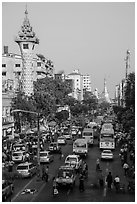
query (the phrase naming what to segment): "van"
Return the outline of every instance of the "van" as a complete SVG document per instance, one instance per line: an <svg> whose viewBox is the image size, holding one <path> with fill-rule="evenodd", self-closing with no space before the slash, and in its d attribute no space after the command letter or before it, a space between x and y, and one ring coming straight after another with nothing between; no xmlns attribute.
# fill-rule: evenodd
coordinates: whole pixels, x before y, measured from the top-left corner
<svg viewBox="0 0 137 204"><path fill-rule="evenodd" d="M82 135L82 138L86 140L88 141L86 142L90 145L93 145L94 141L93 130L92 128L84 128Z"/></svg>
<svg viewBox="0 0 137 204"><path fill-rule="evenodd" d="M35 173L36 175L36 169L37 171L36 165L32 164L34 163L28 162L24 162L26 163L22 163L17 166L17 172L21 175L23 176L21 177L32 177Z"/></svg>
<svg viewBox="0 0 137 204"><path fill-rule="evenodd" d="M88 145L87 140L80 138L78 139L76 139L73 143L73 153L80 155L82 155L86 157L88 154Z"/></svg>

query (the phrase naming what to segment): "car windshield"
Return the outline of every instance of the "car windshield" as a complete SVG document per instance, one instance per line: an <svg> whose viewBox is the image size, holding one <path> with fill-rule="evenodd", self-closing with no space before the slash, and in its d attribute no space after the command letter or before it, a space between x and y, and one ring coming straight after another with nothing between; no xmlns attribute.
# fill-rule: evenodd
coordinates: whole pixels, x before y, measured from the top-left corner
<svg viewBox="0 0 137 204"><path fill-rule="evenodd" d="M57 139L61 140L59 139L64 140L64 137L60 137Z"/></svg>
<svg viewBox="0 0 137 204"><path fill-rule="evenodd" d="M92 136L92 132L84 132L83 135L86 136Z"/></svg>
<svg viewBox="0 0 137 204"><path fill-rule="evenodd" d="M27 170L28 168L28 166L19 166L18 165L17 170Z"/></svg>
<svg viewBox="0 0 137 204"><path fill-rule="evenodd" d="M72 170L65 170L61 169L60 171L59 169L58 177L63 177L64 178L73 176L72 175Z"/></svg>
<svg viewBox="0 0 137 204"><path fill-rule="evenodd" d="M41 151L40 156L48 156L48 153L44 152L42 153Z"/></svg>
<svg viewBox="0 0 137 204"><path fill-rule="evenodd" d="M66 161L71 162L77 162L77 158L72 157L68 157L66 160Z"/></svg>
<svg viewBox="0 0 137 204"><path fill-rule="evenodd" d="M22 156L23 153L13 153L13 156Z"/></svg>
<svg viewBox="0 0 137 204"><path fill-rule="evenodd" d="M78 147L82 147L86 148L86 144L82 143L76 143L77 148Z"/></svg>

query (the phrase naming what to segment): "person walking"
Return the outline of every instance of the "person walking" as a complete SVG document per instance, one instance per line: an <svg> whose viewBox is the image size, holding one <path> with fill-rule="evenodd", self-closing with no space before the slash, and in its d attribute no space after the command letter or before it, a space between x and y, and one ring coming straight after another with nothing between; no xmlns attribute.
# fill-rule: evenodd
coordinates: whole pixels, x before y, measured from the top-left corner
<svg viewBox="0 0 137 204"><path fill-rule="evenodd" d="M117 193L118 191L119 193L120 185L120 179L118 175L117 175L114 180L114 185Z"/></svg>
<svg viewBox="0 0 137 204"><path fill-rule="evenodd" d="M123 168L125 172L125 177L127 174L127 172L129 168L129 165L126 163L124 163Z"/></svg>
<svg viewBox="0 0 137 204"><path fill-rule="evenodd" d="M45 178L45 173L46 173L45 169L45 165L42 165L42 180L46 179Z"/></svg>
<svg viewBox="0 0 137 204"><path fill-rule="evenodd" d="M97 158L96 163L96 171L100 170L100 162L99 158Z"/></svg>
<svg viewBox="0 0 137 204"><path fill-rule="evenodd" d="M47 166L45 172L45 178L46 182L48 182L49 174L49 166Z"/></svg>
<svg viewBox="0 0 137 204"><path fill-rule="evenodd" d="M58 195L59 191L58 193L57 185L55 177L53 177L53 196Z"/></svg>
<svg viewBox="0 0 137 204"><path fill-rule="evenodd" d="M80 174L79 181L79 189L80 191L84 191L85 190L84 185L84 178L82 174Z"/></svg>
<svg viewBox="0 0 137 204"><path fill-rule="evenodd" d="M108 188L111 189L112 181L113 183L113 178L111 174L111 173L110 171L106 179L107 185Z"/></svg>

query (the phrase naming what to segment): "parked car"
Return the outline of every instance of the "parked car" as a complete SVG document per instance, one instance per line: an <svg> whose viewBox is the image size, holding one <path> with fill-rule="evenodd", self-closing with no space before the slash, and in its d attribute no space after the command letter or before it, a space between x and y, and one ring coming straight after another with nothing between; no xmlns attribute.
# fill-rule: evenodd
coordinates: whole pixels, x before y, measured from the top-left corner
<svg viewBox="0 0 137 204"><path fill-rule="evenodd" d="M41 151L40 154L40 163L49 163L54 160L54 158L50 151Z"/></svg>
<svg viewBox="0 0 137 204"><path fill-rule="evenodd" d="M7 198L12 195L14 191L14 187L13 183L7 180L2 180L2 202L6 201Z"/></svg>
<svg viewBox="0 0 137 204"><path fill-rule="evenodd" d="M61 166L59 169L57 176L55 180L58 185L62 185L64 186L68 185L73 188L74 184L75 186L76 174L74 168L70 166Z"/></svg>
<svg viewBox="0 0 137 204"><path fill-rule="evenodd" d="M12 161L17 162L24 162L26 158L26 152L24 151L16 151L12 153Z"/></svg>
<svg viewBox="0 0 137 204"><path fill-rule="evenodd" d="M82 165L82 160L79 155L73 155L75 154L71 155L68 155L65 160L65 164L68 165L72 166L74 169L78 170Z"/></svg>
<svg viewBox="0 0 137 204"><path fill-rule="evenodd" d="M60 153L61 152L61 148L58 143L59 142L51 142L49 145L48 151L49 150L51 152Z"/></svg>
<svg viewBox="0 0 137 204"><path fill-rule="evenodd" d="M64 144L65 146L66 142L66 138L64 136L60 136L60 138L59 136L57 140L58 144L63 145Z"/></svg>
<svg viewBox="0 0 137 204"><path fill-rule="evenodd" d="M17 166L17 172L21 175L23 176L21 177L31 177L35 174L37 169L36 170L36 165L32 164L34 163L28 162L24 162L26 163L22 163Z"/></svg>
<svg viewBox="0 0 137 204"><path fill-rule="evenodd" d="M113 154L111 150L103 150L101 154L101 159L109 159L113 160Z"/></svg>

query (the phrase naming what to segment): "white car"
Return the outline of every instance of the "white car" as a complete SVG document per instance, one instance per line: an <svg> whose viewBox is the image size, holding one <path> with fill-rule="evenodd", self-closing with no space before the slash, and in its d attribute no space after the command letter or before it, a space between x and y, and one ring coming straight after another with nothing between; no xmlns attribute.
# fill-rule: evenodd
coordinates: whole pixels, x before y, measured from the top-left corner
<svg viewBox="0 0 137 204"><path fill-rule="evenodd" d="M79 155L68 155L65 160L65 165L69 165L77 170L81 167L82 163L82 160Z"/></svg>
<svg viewBox="0 0 137 204"><path fill-rule="evenodd" d="M41 151L40 154L40 163L49 163L54 160L54 156L49 152L51 151Z"/></svg>
<svg viewBox="0 0 137 204"><path fill-rule="evenodd" d="M33 164L33 163L25 162L27 163L22 163L17 166L17 172L21 175L23 176L21 177L32 177L36 172L36 165Z"/></svg>
<svg viewBox="0 0 137 204"><path fill-rule="evenodd" d="M12 153L12 161L15 162L24 162L26 158L26 152L24 151L16 151Z"/></svg>
<svg viewBox="0 0 137 204"><path fill-rule="evenodd" d="M66 138L62 136L60 136L59 138L58 136L57 143L61 145L64 144L65 146L66 142Z"/></svg>
<svg viewBox="0 0 137 204"><path fill-rule="evenodd" d="M103 150L101 154L101 159L109 159L113 160L113 154L111 150Z"/></svg>

